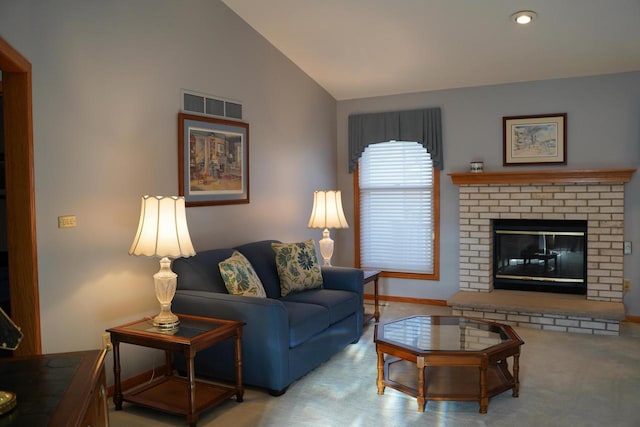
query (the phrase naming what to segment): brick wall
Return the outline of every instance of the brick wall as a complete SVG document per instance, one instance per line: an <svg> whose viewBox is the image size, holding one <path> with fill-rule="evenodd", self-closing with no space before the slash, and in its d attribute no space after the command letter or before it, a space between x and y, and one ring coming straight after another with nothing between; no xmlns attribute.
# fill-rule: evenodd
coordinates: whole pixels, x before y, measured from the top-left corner
<svg viewBox="0 0 640 427"><path fill-rule="evenodd" d="M551 219L584 220L588 221L587 284L587 300L622 302L623 296L624 184L542 184L528 185L506 184L483 184L459 185L460 221L460 260L459 281L461 290L489 292L493 290L492 275L492 252L491 219Z"/></svg>

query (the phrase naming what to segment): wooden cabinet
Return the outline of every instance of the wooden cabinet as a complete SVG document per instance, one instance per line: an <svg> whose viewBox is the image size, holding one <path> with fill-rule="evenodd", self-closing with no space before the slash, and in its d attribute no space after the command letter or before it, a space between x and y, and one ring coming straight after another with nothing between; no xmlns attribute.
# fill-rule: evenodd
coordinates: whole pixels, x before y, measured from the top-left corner
<svg viewBox="0 0 640 427"><path fill-rule="evenodd" d="M2 427L11 426L41 425L79 427L105 427L109 425L108 419L106 381L104 364L105 350L86 351L22 357L2 360L0 364L0 388L15 393L18 399L16 408L2 417Z"/></svg>
<svg viewBox="0 0 640 427"><path fill-rule="evenodd" d="M84 418L80 425L84 427L106 427L109 425L108 420L107 394L106 383L106 377L104 365L100 366L100 373L94 385L90 396L87 397L88 404Z"/></svg>

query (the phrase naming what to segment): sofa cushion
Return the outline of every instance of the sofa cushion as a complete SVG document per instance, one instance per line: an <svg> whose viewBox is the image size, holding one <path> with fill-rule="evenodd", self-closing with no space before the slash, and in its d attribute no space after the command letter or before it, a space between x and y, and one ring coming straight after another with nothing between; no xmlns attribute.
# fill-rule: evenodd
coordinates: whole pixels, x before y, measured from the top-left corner
<svg viewBox="0 0 640 427"><path fill-rule="evenodd" d="M295 292L322 287L322 275L315 251L314 241L310 239L304 242L292 243L273 243L272 246L275 253L275 260L280 282L281 296L285 296L292 292Z"/></svg>
<svg viewBox="0 0 640 427"><path fill-rule="evenodd" d="M276 240L264 240L241 245L234 248L243 254L251 264L260 279L262 283L268 298L280 298L280 284L277 270L275 262L275 254L270 244L279 242Z"/></svg>
<svg viewBox="0 0 640 427"><path fill-rule="evenodd" d="M281 301L288 301L320 305L326 308L329 313L329 320L330 324L336 323L346 318L358 310L360 306L358 295L355 293L347 291L323 289L315 289L302 292L292 293L281 299Z"/></svg>
<svg viewBox="0 0 640 427"><path fill-rule="evenodd" d="M326 308L320 305L281 300L286 309L289 322L289 347L293 348L303 343L313 336L325 331L330 326L329 312Z"/></svg>
<svg viewBox="0 0 640 427"><path fill-rule="evenodd" d="M266 293L260 280L250 263L240 252L236 250L231 257L219 263L219 269L229 294L260 297L266 297Z"/></svg>

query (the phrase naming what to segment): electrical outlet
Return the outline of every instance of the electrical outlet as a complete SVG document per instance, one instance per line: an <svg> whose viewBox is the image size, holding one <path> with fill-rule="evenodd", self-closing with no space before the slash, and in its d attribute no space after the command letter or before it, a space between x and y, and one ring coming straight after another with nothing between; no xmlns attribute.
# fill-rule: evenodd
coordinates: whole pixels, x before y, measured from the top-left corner
<svg viewBox="0 0 640 427"><path fill-rule="evenodd" d="M112 345L110 333L107 332L103 334L102 339L103 344L103 348L109 351L112 349Z"/></svg>
<svg viewBox="0 0 640 427"><path fill-rule="evenodd" d="M631 280L625 278L623 282L624 292L630 291L631 287Z"/></svg>

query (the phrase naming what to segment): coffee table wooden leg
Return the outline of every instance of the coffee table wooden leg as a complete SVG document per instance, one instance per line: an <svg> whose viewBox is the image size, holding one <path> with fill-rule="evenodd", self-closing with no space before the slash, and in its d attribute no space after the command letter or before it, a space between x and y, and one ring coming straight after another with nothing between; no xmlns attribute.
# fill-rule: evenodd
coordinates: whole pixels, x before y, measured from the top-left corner
<svg viewBox="0 0 640 427"><path fill-rule="evenodd" d="M486 361L483 361L480 368L480 408L479 412L486 415L488 406L487 385L487 365Z"/></svg>
<svg viewBox="0 0 640 427"><path fill-rule="evenodd" d="M418 412L424 412L426 403L425 392L425 369L424 357L419 356L416 361L418 372L418 386L417 384L418 392L417 400L418 408Z"/></svg>
<svg viewBox="0 0 640 427"><path fill-rule="evenodd" d="M519 353L518 353L514 355L513 368L513 372L514 384L512 396L514 397L518 397L519 395Z"/></svg>
<svg viewBox="0 0 640 427"><path fill-rule="evenodd" d="M384 355L381 351L377 351L377 367L378 371L377 378L377 391L378 395L384 394L385 387L384 384Z"/></svg>

